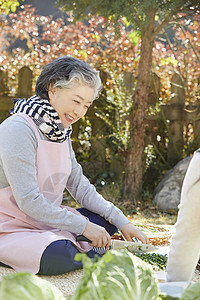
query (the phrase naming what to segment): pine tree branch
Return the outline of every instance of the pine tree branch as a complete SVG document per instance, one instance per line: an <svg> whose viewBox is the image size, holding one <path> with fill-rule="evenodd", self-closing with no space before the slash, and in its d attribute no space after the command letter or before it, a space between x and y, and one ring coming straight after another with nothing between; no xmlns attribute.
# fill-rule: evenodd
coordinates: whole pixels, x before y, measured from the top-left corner
<svg viewBox="0 0 200 300"><path fill-rule="evenodd" d="M154 39L155 39L157 35L161 32L164 26L168 24L172 17L173 17L174 13L171 13L167 15L159 24L154 27L154 30L153 35Z"/></svg>
<svg viewBox="0 0 200 300"><path fill-rule="evenodd" d="M163 27L169 23L169 21L179 13L185 13L184 18L187 16L188 17L194 15L194 10L190 8L193 4L193 0L192 2L185 5L183 1L179 6L177 6L172 10L169 13L156 27L155 25L154 34L154 38L162 31ZM197 8L196 8L197 10L199 9ZM194 2L195 4L195 1Z"/></svg>
<svg viewBox="0 0 200 300"><path fill-rule="evenodd" d="M199 63L200 63L200 58L197 51L195 47L192 43L190 39L187 35L186 31L185 30L181 24L178 24L178 25L185 36L187 38L190 45L194 52Z"/></svg>

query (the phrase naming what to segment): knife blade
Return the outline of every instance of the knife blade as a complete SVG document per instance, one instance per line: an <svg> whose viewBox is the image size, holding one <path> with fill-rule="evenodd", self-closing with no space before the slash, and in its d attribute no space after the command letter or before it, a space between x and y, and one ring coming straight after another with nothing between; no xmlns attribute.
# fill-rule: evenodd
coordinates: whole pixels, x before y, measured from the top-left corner
<svg viewBox="0 0 200 300"><path fill-rule="evenodd" d="M110 249L115 249L113 250L121 249L125 248L131 252L148 252L153 251L157 249L157 247L151 244L144 244L140 242L133 242L118 240L111 239L111 244ZM76 237L76 241L84 241L90 243L92 243L92 241L87 238L83 235L79 235Z"/></svg>

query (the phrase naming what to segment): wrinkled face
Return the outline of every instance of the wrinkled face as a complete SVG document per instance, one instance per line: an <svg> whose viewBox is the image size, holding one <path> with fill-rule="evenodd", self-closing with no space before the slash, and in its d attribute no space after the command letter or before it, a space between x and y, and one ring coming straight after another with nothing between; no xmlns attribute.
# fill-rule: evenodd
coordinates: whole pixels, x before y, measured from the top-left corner
<svg viewBox="0 0 200 300"><path fill-rule="evenodd" d="M79 119L85 115L88 109L92 103L94 98L94 89L89 87L85 85L81 85L74 88L69 89L56 87L55 88L49 87L49 101L58 114L61 121L65 128L67 128L72 124L79 120Z"/></svg>

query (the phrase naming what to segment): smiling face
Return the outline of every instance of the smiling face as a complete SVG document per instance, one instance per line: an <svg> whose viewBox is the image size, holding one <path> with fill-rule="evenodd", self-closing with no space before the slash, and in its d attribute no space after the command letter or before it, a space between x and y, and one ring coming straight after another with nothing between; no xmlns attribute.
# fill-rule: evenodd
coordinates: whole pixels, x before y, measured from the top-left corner
<svg viewBox="0 0 200 300"><path fill-rule="evenodd" d="M65 128L67 128L72 124L76 122L82 117L85 115L88 109L92 103L94 98L94 89L84 85L81 86L75 87L70 89L64 88L54 87L54 88L50 85L48 95L49 93L49 101L52 106L56 111L57 112L62 123Z"/></svg>

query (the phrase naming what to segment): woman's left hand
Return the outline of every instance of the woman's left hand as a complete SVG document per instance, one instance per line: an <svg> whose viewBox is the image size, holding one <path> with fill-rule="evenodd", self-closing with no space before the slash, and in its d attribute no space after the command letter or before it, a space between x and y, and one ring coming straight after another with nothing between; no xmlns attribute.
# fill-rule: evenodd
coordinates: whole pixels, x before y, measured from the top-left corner
<svg viewBox="0 0 200 300"><path fill-rule="evenodd" d="M145 244L149 244L149 240L147 236L135 226L131 223L129 223L125 225L124 226L121 231L121 232L127 241L132 241L130 242L134 241L131 239L135 237L138 239L143 243Z"/></svg>

